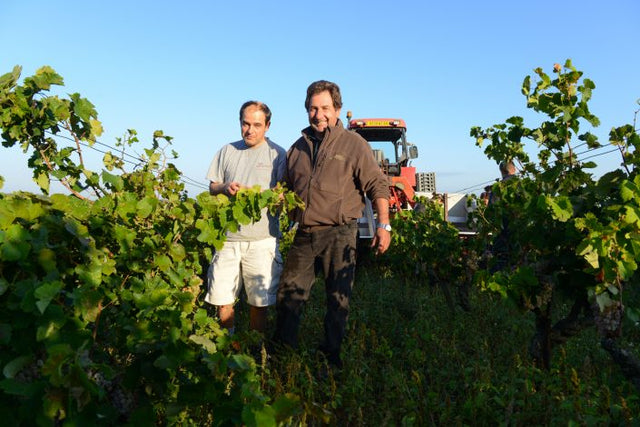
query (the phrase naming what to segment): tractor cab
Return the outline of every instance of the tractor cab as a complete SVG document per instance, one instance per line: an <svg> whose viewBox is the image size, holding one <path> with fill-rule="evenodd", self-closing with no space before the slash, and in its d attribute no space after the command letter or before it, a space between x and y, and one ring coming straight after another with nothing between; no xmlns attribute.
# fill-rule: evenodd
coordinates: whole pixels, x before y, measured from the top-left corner
<svg viewBox="0 0 640 427"><path fill-rule="evenodd" d="M391 194L390 205L392 212L401 210L412 206L416 184L416 168L411 166L409 161L418 157L417 147L406 140L406 123L403 119L383 118L352 119L348 111L348 129L357 133L370 143L374 157L384 173L389 177Z"/></svg>
<svg viewBox="0 0 640 427"><path fill-rule="evenodd" d="M417 157L417 147L407 142L406 135L406 124L404 120L400 119L350 119L348 129L356 132L369 142L373 152L374 156L386 175L391 176L400 176L402 173L402 168L409 167L409 161Z"/></svg>
<svg viewBox="0 0 640 427"><path fill-rule="evenodd" d="M347 112L348 130L358 133L369 143L375 159L383 172L389 178L390 200L389 198L390 214L405 209L412 209L415 203L416 173L415 167L410 166L410 161L418 157L418 151L416 146L408 142L406 138L406 124L404 120L391 118L374 118L352 119L351 112ZM369 200L362 218L359 222L361 237L371 237L375 229L373 213Z"/></svg>

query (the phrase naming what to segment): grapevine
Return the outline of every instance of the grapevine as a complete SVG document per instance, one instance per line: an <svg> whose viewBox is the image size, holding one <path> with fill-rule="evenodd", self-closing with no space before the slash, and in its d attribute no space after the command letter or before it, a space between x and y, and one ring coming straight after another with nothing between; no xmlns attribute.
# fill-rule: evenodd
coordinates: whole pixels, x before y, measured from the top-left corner
<svg viewBox="0 0 640 427"><path fill-rule="evenodd" d="M640 178L637 174L639 139L633 125L624 125L611 130L609 144L619 148L623 166L596 179L590 171L597 165L592 161L580 161L576 153L576 147L585 146L591 151L603 146L591 130L581 131L584 126L597 127L601 122L587 107L596 86L567 60L564 66L554 65L552 78L540 68L535 70L537 81L527 75L521 87L529 108L547 117L537 128L527 128L522 117L510 117L506 122L486 129L472 127L471 134L487 156L497 162L512 161L518 165L521 172L517 178L495 184L492 189L496 201L483 212L485 220L478 223L488 247L497 243L492 236L508 234L506 252L508 258L504 266L491 265L479 274L479 282L484 289L498 292L522 308L535 314L537 330L531 344L532 356L544 366L549 369L552 346L561 344L584 328L595 324L603 339L619 338L623 312L632 318L638 318L638 301L622 299L638 284L637 267L640 251L636 243L639 235ZM525 146L526 141L533 141L538 147L537 162L531 160ZM570 302L571 308L566 317L556 311L559 301ZM630 375L640 377L640 369Z"/></svg>
<svg viewBox="0 0 640 427"><path fill-rule="evenodd" d="M180 173L165 155L172 138L157 130L135 169L126 171L123 152L138 140L134 130L117 142L121 153L107 152L102 172L88 171L83 161L81 140L91 144L102 130L93 105L76 93L63 100L45 93L53 85L62 85L62 78L46 66L18 85L20 70L18 66L0 78L0 123L4 147L18 146L31 153L30 164L44 195L17 193L0 195L0 362L4 375L0 382L0 413L10 414L9 424L102 423L194 423L202 410L215 415L215 423L250 421L266 414L273 419L277 414L258 389L253 359L234 350L227 334L207 312L201 303L202 276L213 249L221 247L227 232L257 219L268 209L278 216L300 203L282 188L244 190L231 198L201 194L194 199L186 196ZM59 179L71 195L49 194L49 181ZM72 143L69 148L57 145L64 131Z"/></svg>

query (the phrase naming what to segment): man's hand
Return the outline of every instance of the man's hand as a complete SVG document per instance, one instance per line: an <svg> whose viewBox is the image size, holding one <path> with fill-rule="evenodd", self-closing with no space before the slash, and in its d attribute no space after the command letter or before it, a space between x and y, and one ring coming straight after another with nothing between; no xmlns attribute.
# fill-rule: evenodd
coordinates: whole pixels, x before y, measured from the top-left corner
<svg viewBox="0 0 640 427"><path fill-rule="evenodd" d="M244 188L240 183L236 182L228 182L224 183L210 182L209 190L211 195L223 194L230 197L235 195L240 189Z"/></svg>
<svg viewBox="0 0 640 427"><path fill-rule="evenodd" d="M241 183L235 182L231 182L229 183L225 183L223 193L228 196L234 196L242 187Z"/></svg>
<svg viewBox="0 0 640 427"><path fill-rule="evenodd" d="M377 227L376 230L371 247L375 249L375 254L382 254L389 248L391 241L391 236L389 231ZM385 198L378 198L373 201L377 214L377 223L389 224L389 201Z"/></svg>
<svg viewBox="0 0 640 427"><path fill-rule="evenodd" d="M373 239L371 247L374 248L376 255L384 253L389 248L391 241L391 237L390 232L385 230L381 228L376 228L376 232Z"/></svg>

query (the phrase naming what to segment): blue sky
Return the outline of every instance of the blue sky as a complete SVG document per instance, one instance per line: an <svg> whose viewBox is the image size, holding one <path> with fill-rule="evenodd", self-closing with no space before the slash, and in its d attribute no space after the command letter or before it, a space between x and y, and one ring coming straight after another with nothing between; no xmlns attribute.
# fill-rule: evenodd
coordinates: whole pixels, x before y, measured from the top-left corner
<svg viewBox="0 0 640 427"><path fill-rule="evenodd" d="M634 0L591 1L452 1L448 2L416 1L243 1L70 1L2 0L0 34L4 46L0 55L0 75L21 64L25 78L44 65L52 66L66 80L62 93L79 92L95 105L106 132L98 141L111 145L130 128L137 129L141 141L150 142L153 130L160 129L174 138L172 148L181 155L175 164L189 178L202 184L186 186L192 196L206 187L205 173L214 154L223 144L239 139L238 109L245 100L256 99L266 102L274 112L268 136L287 149L308 123L303 103L307 85L317 79L328 79L340 84L343 96L342 121L350 109L356 117L400 117L407 121L409 140L417 145L421 156L413 162L419 172L436 172L437 192L470 192L499 175L495 162L488 160L469 135L471 126L489 126L519 114L533 127L535 118L527 110L520 89L524 77L540 66L550 73L554 63L564 63L568 58L596 84L590 108L603 122L594 132L604 141L611 127L632 122L640 94L640 1ZM20 149L0 147L0 173L6 180L3 191L37 190ZM614 169L621 160L614 153L592 159L602 165L596 172ZM87 154L96 169L100 169L101 153Z"/></svg>

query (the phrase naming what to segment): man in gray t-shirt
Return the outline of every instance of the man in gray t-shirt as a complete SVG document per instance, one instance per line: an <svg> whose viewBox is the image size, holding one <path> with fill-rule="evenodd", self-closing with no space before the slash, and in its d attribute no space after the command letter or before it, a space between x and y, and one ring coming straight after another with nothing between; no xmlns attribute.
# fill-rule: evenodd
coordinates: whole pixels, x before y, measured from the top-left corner
<svg viewBox="0 0 640 427"><path fill-rule="evenodd" d="M237 232L228 234L223 248L215 253L208 272L208 290L204 301L217 306L221 325L234 333L234 304L244 286L250 308L250 328L264 333L266 327L267 307L275 303L277 288L282 267L282 259L278 248L279 228L278 218L271 215L265 209L260 220L254 223L241 226ZM206 177L210 182L209 190L212 195L223 194L233 197L239 190L257 185L264 189L271 188L282 180L286 165L286 151L265 136L270 124L271 113L266 104L256 101L248 101L240 108L240 120L243 139L226 145L216 153Z"/></svg>

